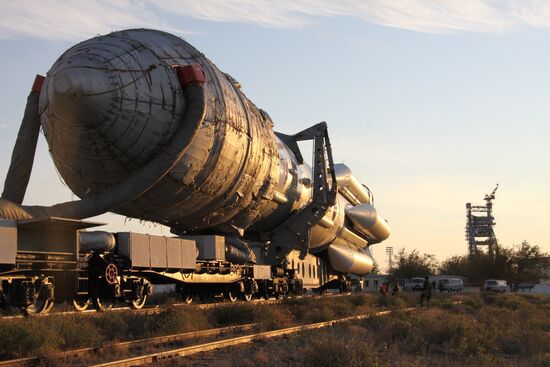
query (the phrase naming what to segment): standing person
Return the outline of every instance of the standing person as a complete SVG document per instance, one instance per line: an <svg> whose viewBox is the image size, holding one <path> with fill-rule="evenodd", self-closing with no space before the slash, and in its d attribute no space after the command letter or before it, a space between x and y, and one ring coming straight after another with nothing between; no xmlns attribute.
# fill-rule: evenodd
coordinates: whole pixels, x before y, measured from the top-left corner
<svg viewBox="0 0 550 367"><path fill-rule="evenodd" d="M388 282L384 282L380 287L380 293L385 296L388 295L388 289L389 291Z"/></svg>
<svg viewBox="0 0 550 367"><path fill-rule="evenodd" d="M399 291L399 286L396 280L393 284L392 289L392 294L391 294L392 296L396 295Z"/></svg>
<svg viewBox="0 0 550 367"><path fill-rule="evenodd" d="M429 307L429 303L432 295L432 286L428 279L427 275L424 280L423 284L420 301L422 308L424 305L424 299L426 299L427 303L427 307Z"/></svg>

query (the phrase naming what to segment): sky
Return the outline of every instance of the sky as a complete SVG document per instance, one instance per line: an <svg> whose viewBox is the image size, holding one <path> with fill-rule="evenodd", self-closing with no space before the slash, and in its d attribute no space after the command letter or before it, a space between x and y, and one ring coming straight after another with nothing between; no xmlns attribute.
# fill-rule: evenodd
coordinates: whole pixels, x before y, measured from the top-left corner
<svg viewBox="0 0 550 367"><path fill-rule="evenodd" d="M478 203L499 184L494 207L496 237L504 247L526 240L550 252L550 19L550 1L434 0L430 1L410 0L299 0L295 1L257 0L174 0L106 1L0 0L0 177L5 177L27 96L36 73L45 74L60 54L74 44L97 35L129 28L156 28L181 36L241 83L243 92L258 106L270 113L277 131L291 134L321 121L328 121L335 160L346 163L373 192L377 209L389 222L393 233L387 241L372 247L376 260L384 267L386 245L435 255L440 260L467 252L464 230L466 202ZM53 204L77 198L64 186L52 163L42 136L25 204ZM108 223L108 231L136 230L141 232L169 234L168 230L152 223L141 223L108 213L94 219Z"/></svg>

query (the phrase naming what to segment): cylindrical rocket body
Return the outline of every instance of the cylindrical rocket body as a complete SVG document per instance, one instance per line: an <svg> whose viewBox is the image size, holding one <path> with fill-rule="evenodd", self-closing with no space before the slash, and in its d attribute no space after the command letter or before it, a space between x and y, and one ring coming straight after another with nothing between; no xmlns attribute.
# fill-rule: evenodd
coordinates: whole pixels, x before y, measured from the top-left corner
<svg viewBox="0 0 550 367"><path fill-rule="evenodd" d="M204 117L189 146L180 148L186 152L175 166L148 191L112 211L127 216L162 223L178 231L213 231L225 233L241 233L248 229L268 231L280 225L295 211L306 205L311 197L311 171L304 165L300 165L291 150L274 135L271 118L246 98L237 82L222 72L200 52L182 39L163 32L150 30L128 30L90 39L71 48L59 58L48 73L40 98L41 123L56 167L70 189L81 198L93 197L122 182L151 160L168 145L186 110L186 100L173 65L199 64L207 78L204 87L206 105ZM346 219L345 207L354 204L340 194L336 204L312 231L311 248L323 248L336 241L355 247L365 247L368 238L350 229Z"/></svg>
<svg viewBox="0 0 550 367"><path fill-rule="evenodd" d="M119 214L162 223L172 227L191 230L217 227L229 224L245 229L270 206L263 198L278 184L280 160L271 124L231 81L197 50L181 39L163 32L144 30L132 30L95 38L81 43L68 50L50 70L41 97L41 121L56 167L72 191L81 198L96 195L121 182L161 151L177 128L186 107L180 84L172 66L199 63L206 76L206 116L182 159L153 189L122 207L113 209Z"/></svg>

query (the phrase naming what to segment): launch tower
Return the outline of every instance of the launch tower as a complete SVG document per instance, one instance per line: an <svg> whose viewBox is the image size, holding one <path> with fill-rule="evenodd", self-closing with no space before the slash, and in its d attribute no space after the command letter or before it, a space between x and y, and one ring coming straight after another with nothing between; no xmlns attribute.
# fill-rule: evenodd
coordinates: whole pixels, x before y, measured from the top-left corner
<svg viewBox="0 0 550 367"><path fill-rule="evenodd" d="M495 224L494 217L492 213L493 200L495 199L495 194L498 188L498 183L491 194L484 195L485 205L474 205L471 203L466 203L467 218L466 231L466 237L468 244L469 255L476 255L480 251L479 246L487 246L487 253L494 257L497 241L493 228Z"/></svg>

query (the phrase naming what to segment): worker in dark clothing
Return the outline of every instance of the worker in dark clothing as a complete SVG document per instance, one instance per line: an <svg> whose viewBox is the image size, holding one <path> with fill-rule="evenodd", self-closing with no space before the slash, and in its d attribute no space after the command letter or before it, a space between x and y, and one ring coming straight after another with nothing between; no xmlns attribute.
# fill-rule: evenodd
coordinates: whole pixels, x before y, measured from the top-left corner
<svg viewBox="0 0 550 367"><path fill-rule="evenodd" d="M380 292L383 296L387 296L389 292L389 282L384 282L380 287Z"/></svg>
<svg viewBox="0 0 550 367"><path fill-rule="evenodd" d="M399 290L399 286L396 280L393 284L392 288L392 292L391 295L393 296L397 294L398 294Z"/></svg>
<svg viewBox="0 0 550 367"><path fill-rule="evenodd" d="M432 294L432 286L428 279L428 277L425 277L421 294L420 302L422 308L424 305L424 300L426 300L427 305L429 308L429 304Z"/></svg>

